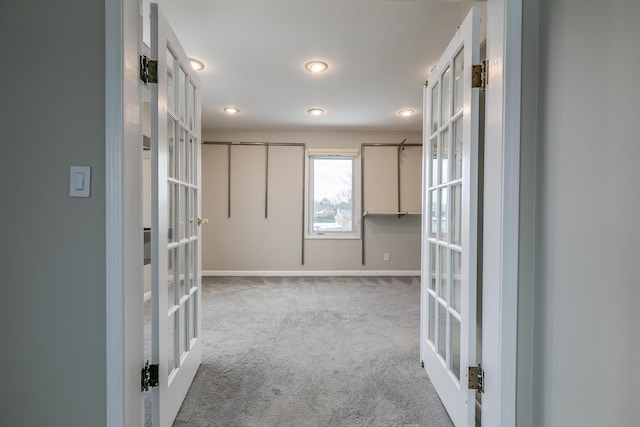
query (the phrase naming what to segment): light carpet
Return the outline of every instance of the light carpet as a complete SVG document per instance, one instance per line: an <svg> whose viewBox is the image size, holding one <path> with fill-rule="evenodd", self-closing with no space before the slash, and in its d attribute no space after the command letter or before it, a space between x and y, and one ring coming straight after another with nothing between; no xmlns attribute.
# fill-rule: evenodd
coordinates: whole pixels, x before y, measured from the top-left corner
<svg viewBox="0 0 640 427"><path fill-rule="evenodd" d="M204 277L202 288L202 325L203 357L201 366L174 423L175 427L236 426L355 426L449 427L453 425L419 361L419 308L420 294L419 277Z"/></svg>

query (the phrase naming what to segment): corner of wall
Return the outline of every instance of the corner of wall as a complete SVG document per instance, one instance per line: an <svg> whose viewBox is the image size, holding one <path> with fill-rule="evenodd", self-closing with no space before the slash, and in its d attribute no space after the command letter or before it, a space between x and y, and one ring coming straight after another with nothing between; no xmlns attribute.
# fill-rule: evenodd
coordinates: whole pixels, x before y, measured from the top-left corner
<svg viewBox="0 0 640 427"><path fill-rule="evenodd" d="M517 377L516 394L516 422L518 427L529 427L540 424L534 420L536 380L533 374L536 361L534 354L535 348L535 310L536 210L536 193L538 129L539 123L538 115L539 43L539 8L540 0L523 1L522 20L522 80L520 178L519 236L518 307Z"/></svg>

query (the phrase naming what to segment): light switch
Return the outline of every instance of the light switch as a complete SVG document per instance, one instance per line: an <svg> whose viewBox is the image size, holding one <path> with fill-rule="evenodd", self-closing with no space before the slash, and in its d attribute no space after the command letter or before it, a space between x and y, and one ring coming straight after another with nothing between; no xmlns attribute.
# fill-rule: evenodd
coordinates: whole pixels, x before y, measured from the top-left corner
<svg viewBox="0 0 640 427"><path fill-rule="evenodd" d="M84 173L78 172L76 172L75 175L75 190L79 191L84 190Z"/></svg>
<svg viewBox="0 0 640 427"><path fill-rule="evenodd" d="M70 176L69 195L72 197L90 197L91 168L87 166L70 166Z"/></svg>

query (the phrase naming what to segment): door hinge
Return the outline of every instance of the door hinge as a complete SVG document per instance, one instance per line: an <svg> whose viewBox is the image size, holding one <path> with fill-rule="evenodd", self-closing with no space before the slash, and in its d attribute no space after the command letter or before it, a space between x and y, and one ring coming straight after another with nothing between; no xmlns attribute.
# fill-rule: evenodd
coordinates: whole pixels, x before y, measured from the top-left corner
<svg viewBox="0 0 640 427"><path fill-rule="evenodd" d="M140 78L145 84L158 82L157 67L157 60L153 60L149 58L145 55L140 55Z"/></svg>
<svg viewBox="0 0 640 427"><path fill-rule="evenodd" d="M472 88L479 88L483 90L486 88L488 81L488 61L483 61L482 63L477 65L473 65L472 70Z"/></svg>
<svg viewBox="0 0 640 427"><path fill-rule="evenodd" d="M149 361L146 361L144 366L141 372L141 387L142 391L148 391L150 387L157 387L159 383L159 364L149 364Z"/></svg>
<svg viewBox="0 0 640 427"><path fill-rule="evenodd" d="M478 364L478 367L470 366L468 369L468 388L471 389L476 390L480 393L484 393L484 372L482 369L481 364Z"/></svg>

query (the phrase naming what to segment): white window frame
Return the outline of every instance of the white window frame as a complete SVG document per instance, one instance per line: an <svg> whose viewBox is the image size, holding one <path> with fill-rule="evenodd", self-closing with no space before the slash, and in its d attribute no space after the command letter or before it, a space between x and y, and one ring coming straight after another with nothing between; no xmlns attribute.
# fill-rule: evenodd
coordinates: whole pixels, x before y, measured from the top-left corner
<svg viewBox="0 0 640 427"><path fill-rule="evenodd" d="M306 172L305 181L305 213L304 217L305 235L305 239L335 240L354 239L360 239L361 237L360 174L360 151L357 149L308 149L305 158L305 168ZM311 217L314 210L312 193L313 180L311 164L314 157L323 158L340 157L353 158L353 215L352 219L354 228L352 232L329 232L317 233L310 229Z"/></svg>

